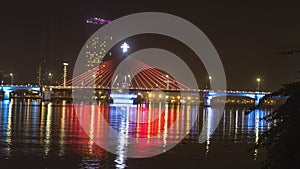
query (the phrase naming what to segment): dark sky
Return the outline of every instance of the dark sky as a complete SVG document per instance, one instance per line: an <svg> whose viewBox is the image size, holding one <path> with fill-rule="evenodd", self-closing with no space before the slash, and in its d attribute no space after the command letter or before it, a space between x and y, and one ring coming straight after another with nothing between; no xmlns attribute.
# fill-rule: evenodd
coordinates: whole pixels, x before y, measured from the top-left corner
<svg viewBox="0 0 300 169"><path fill-rule="evenodd" d="M283 83L295 80L297 73L300 69L300 53L285 54L289 51L300 50L300 19L299 4L286 2L261 2L249 1L249 3L234 1L223 3L201 1L196 3L185 1L178 3L170 1L140 1L136 2L126 1L116 2L100 1L76 3L72 2L48 3L43 2L37 3L31 3L23 2L19 3L15 2L9 4L1 2L0 13L1 26L0 31L0 70L14 73L16 83L35 82L37 65L44 57L47 61L49 67L54 73L59 74L62 61L69 61L72 67L76 58L86 39L86 29L85 20L90 17L100 17L112 20L132 13L153 11L169 13L186 19L199 27L212 41L222 60L227 78L228 88L237 89L254 90L256 86L256 77L262 77L261 90L275 90ZM207 79L205 74L203 78Z"/></svg>

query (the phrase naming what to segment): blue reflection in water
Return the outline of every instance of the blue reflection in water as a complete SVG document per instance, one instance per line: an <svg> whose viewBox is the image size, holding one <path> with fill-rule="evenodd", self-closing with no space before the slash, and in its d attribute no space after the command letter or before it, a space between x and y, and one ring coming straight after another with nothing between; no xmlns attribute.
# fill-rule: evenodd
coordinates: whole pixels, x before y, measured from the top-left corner
<svg viewBox="0 0 300 169"><path fill-rule="evenodd" d="M11 156L12 136L12 104L9 100L5 100L0 102L0 107L2 110L1 116L0 116L2 120L1 121L1 143L5 144L2 146L1 144L1 154L4 154L5 158L7 158L10 156Z"/></svg>
<svg viewBox="0 0 300 169"><path fill-rule="evenodd" d="M263 132L270 128L270 124L263 120L261 120L264 116L268 115L272 110L254 110L250 115L245 115L245 109L228 109L221 112L220 110L212 108L204 108L203 111L203 124L207 125L202 127L205 129L201 132L206 132L206 155L210 150L210 145L212 141L219 142L231 140L235 143L245 142L248 143L257 143L259 136ZM215 131L212 130L215 124L213 120L218 119L213 116L219 116L223 116ZM254 156L256 157L258 153L258 150L254 150Z"/></svg>
<svg viewBox="0 0 300 169"><path fill-rule="evenodd" d="M114 129L119 132L118 139L118 146L116 147L117 151L117 156L115 160L113 161L116 163L115 166L117 169L122 169L126 167L126 160L127 156L126 155L127 151L126 147L128 143L127 141L129 130L129 114L136 114L135 108L132 108L132 107L128 105L129 106L111 106L110 109L110 113L111 119L110 117L109 123L114 125L111 125L113 129Z"/></svg>

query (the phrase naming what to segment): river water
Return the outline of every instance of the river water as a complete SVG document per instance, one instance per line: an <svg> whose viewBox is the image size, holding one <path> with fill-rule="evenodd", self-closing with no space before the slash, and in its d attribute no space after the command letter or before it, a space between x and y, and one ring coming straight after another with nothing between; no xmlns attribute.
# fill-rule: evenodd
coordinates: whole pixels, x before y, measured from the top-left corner
<svg viewBox="0 0 300 169"><path fill-rule="evenodd" d="M259 119L269 114L272 110L256 110L246 116L246 108L228 108L224 110L187 104L171 104L165 105L161 103L131 106L101 105L75 105L64 102L39 102L28 100L24 101L10 100L0 101L0 168L183 168L217 168L231 166L236 169L242 166L250 168L259 167L260 153L257 149L251 149L253 143L257 142L260 134L271 126L271 125ZM117 154L107 151L99 146L95 140L100 140L110 135L103 128L103 121L98 119L105 120L108 125L121 135L111 139L123 139L125 134L126 138L131 137L137 139L149 139L156 136L163 144L174 143L179 139L181 135L186 135L184 139L173 148L169 149L161 149L153 148L146 142L136 149L134 155L141 155L150 153L159 155L148 158L132 158L127 150L129 145L120 143L115 149ZM176 125L172 132L165 134L165 129L172 125ZM217 118L221 118L219 122L215 123ZM199 137L202 131L201 140Z"/></svg>

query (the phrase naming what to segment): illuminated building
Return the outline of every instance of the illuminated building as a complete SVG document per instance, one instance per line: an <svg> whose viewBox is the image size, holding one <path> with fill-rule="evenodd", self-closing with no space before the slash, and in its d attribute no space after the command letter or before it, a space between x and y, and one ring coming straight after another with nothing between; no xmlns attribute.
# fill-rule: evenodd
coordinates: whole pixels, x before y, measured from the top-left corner
<svg viewBox="0 0 300 169"><path fill-rule="evenodd" d="M88 40L85 45L85 50L86 66L89 70L90 69L97 66L102 63L102 59L104 58L105 54L107 51L107 42L110 40L112 40L112 37L108 35L106 35L102 37L98 37L96 36L90 39L89 39L91 35L104 25L110 22L111 21L99 18L91 18L86 21L87 23L87 36ZM108 54L111 55L111 53Z"/></svg>
<svg viewBox="0 0 300 169"><path fill-rule="evenodd" d="M40 85L45 85L46 83L48 73L47 72L47 64L46 60L42 60L42 62L38 65L37 72L37 84Z"/></svg>

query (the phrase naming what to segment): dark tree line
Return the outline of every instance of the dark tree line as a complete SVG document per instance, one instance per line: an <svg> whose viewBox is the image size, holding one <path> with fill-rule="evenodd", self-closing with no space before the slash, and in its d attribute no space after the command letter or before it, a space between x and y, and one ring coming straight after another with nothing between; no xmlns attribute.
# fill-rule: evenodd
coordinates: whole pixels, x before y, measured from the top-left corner
<svg viewBox="0 0 300 169"><path fill-rule="evenodd" d="M300 141L300 81L296 81L298 82L293 82L283 85L281 89L268 95L263 98L257 108L259 108L263 102L263 100L272 97L285 97L287 98L284 104L283 104L270 114L262 119L272 124L272 127L261 135L258 142L255 146L256 148L265 149L267 153L267 156L262 166L263 169L300 169L300 147L299 149Z"/></svg>

